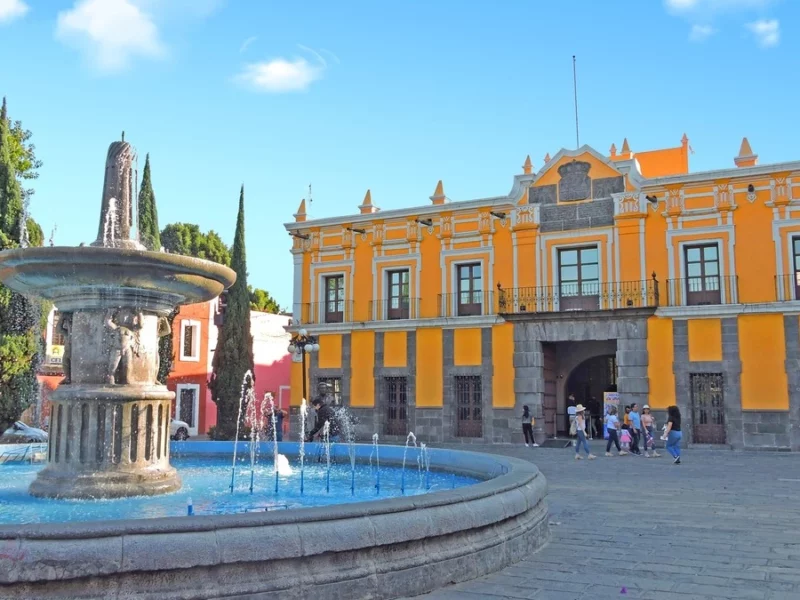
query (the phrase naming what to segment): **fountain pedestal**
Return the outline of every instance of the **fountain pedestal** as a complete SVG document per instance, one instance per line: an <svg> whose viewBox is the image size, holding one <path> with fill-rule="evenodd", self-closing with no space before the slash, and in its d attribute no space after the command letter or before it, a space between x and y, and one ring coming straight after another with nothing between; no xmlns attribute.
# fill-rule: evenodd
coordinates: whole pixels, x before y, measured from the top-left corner
<svg viewBox="0 0 800 600"><path fill-rule="evenodd" d="M31 495L55 498L109 498L167 493L180 488L180 479L169 463L170 424L174 394L156 381L159 368L159 338L172 330L167 317L177 305L209 301L234 283L237 275L229 268L201 259L146 250L131 237L135 151L125 141L112 143L108 154L98 240L90 247L54 247L7 250L0 253L0 281L14 291L51 300L59 310L66 340L63 361L65 379L52 395L48 464L30 486Z"/></svg>

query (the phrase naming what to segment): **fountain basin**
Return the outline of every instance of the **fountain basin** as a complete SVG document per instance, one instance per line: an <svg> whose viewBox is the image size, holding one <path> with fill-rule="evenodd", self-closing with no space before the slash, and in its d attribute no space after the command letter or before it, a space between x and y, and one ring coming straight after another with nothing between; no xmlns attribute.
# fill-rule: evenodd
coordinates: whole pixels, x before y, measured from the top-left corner
<svg viewBox="0 0 800 600"><path fill-rule="evenodd" d="M166 315L177 305L204 302L217 296L235 282L235 273L227 267L208 261L180 255L123 248L99 247L42 247L0 251L0 281L17 292L41 297L53 301L61 312L129 306Z"/></svg>
<svg viewBox="0 0 800 600"><path fill-rule="evenodd" d="M395 598L423 593L455 581L462 581L496 571L537 550L548 541L546 481L536 467L527 461L471 452L429 448L430 468L484 480L470 486L413 496L326 506L255 513L94 522L0 526L0 588L3 598L194 598L304 598ZM172 443L174 455L231 453L233 444L221 442ZM381 446L381 464L399 465L402 459L404 447ZM358 444L356 452L358 462L367 461L372 447ZM297 453L297 444L281 443L279 452L291 456ZM339 446L335 451L336 460L347 461L347 448Z"/></svg>

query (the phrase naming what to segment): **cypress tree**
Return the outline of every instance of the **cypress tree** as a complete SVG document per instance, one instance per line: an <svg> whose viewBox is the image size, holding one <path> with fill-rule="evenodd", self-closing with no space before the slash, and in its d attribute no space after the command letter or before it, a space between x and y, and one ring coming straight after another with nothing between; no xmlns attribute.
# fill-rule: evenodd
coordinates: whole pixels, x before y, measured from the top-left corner
<svg viewBox="0 0 800 600"><path fill-rule="evenodd" d="M155 196L152 185L151 178L151 171L149 158L149 154L147 154L141 186L138 199L138 222L139 240L148 250L157 251L161 249L161 244Z"/></svg>
<svg viewBox="0 0 800 600"><path fill-rule="evenodd" d="M250 303L247 280L245 237L244 194L242 185L240 196L236 230L231 259L231 266L237 276L236 282L228 291L226 311L213 360L213 369L210 384L212 398L217 406L217 422L215 439L234 439L242 384L245 373L254 369L253 342L250 325Z"/></svg>
<svg viewBox="0 0 800 600"><path fill-rule="evenodd" d="M23 411L36 400L38 389L36 377L40 359L40 305L0 285L0 431L19 418ZM0 249L19 247L23 210L23 197L10 154L10 132L5 97L0 112Z"/></svg>

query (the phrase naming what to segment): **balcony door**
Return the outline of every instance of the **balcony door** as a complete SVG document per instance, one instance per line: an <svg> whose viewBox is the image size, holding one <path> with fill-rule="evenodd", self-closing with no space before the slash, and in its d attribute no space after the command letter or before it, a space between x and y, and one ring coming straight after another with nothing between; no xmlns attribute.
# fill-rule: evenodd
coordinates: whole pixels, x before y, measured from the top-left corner
<svg viewBox="0 0 800 600"><path fill-rule="evenodd" d="M800 237L794 237L792 241L793 247L793 270L794 300L800 300Z"/></svg>
<svg viewBox="0 0 800 600"><path fill-rule="evenodd" d="M345 302L344 291L344 275L337 275L335 276L329 276L325 278L325 323L340 323L344 321L344 306Z"/></svg>
<svg viewBox="0 0 800 600"><path fill-rule="evenodd" d="M689 246L685 247L686 281L686 299L687 305L710 305L721 304L721 289L719 252L717 244L705 244L707 245Z"/></svg>
<svg viewBox="0 0 800 600"><path fill-rule="evenodd" d="M584 310L599 310L600 306L599 254L597 246L590 247L563 249L559 250L559 287L558 292L561 311Z"/></svg>
<svg viewBox="0 0 800 600"><path fill-rule="evenodd" d="M398 270L387 272L388 284L388 292L387 311L386 318L391 320L398 319L408 319L410 302L409 295L409 270Z"/></svg>
<svg viewBox="0 0 800 600"><path fill-rule="evenodd" d="M457 270L458 281L457 282L458 291L457 304L457 316L463 316L482 315L482 299L483 295L481 265L479 262L470 264L458 265Z"/></svg>

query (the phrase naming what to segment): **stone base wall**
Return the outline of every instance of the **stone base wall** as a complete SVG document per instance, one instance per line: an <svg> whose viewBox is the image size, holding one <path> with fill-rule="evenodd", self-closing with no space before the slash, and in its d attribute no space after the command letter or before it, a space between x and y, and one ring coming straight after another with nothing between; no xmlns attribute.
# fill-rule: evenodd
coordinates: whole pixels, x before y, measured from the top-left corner
<svg viewBox="0 0 800 600"><path fill-rule="evenodd" d="M742 411L744 448L752 449L791 450L791 435L792 425L788 411Z"/></svg>

